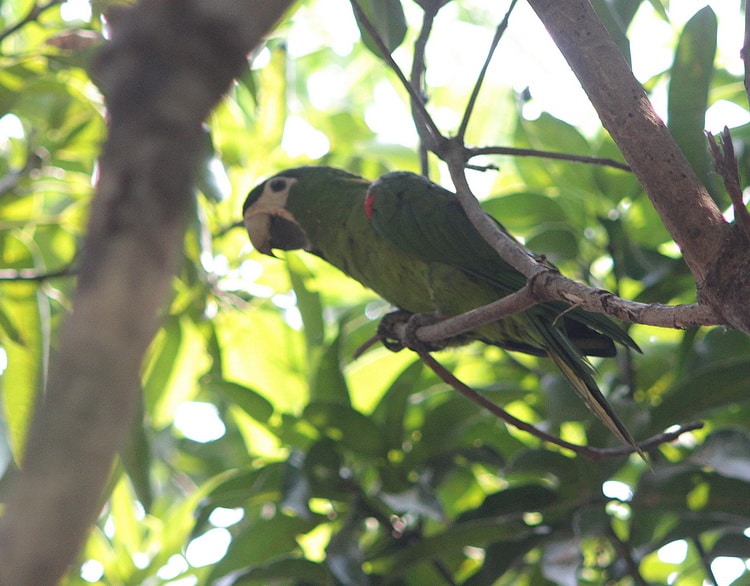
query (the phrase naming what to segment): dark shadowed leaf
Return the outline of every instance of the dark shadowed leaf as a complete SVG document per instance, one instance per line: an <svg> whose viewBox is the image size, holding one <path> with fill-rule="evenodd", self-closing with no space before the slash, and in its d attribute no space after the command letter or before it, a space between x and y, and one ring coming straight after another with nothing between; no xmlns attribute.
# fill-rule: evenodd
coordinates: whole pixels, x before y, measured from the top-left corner
<svg viewBox="0 0 750 586"><path fill-rule="evenodd" d="M285 557L265 564L233 572L215 581L214 586L266 585L273 583L288 583L318 585L322 586L330 584L330 574L324 565L303 558L293 557Z"/></svg>
<svg viewBox="0 0 750 586"><path fill-rule="evenodd" d="M326 550L326 556L327 565L333 575L343 584L355 584L365 586L371 583L368 575L364 573L362 566L364 555L359 543L359 537L361 533L361 521L356 510L347 517L342 528L332 537Z"/></svg>
<svg viewBox="0 0 750 586"><path fill-rule="evenodd" d="M750 397L750 379L747 374L750 370L750 357L717 362L695 373L688 379L675 385L661 403L651 411L651 426L654 431L662 430L671 425L696 420L717 410L748 401Z"/></svg>
<svg viewBox="0 0 750 586"><path fill-rule="evenodd" d="M742 428L718 430L710 434L701 446L689 457L690 461L696 464L709 467L719 474L728 477L750 482L750 435Z"/></svg>
<svg viewBox="0 0 750 586"><path fill-rule="evenodd" d="M304 409L303 417L320 430L321 434L341 443L342 447L367 456L384 456L386 449L385 442L378 427L366 416L346 405L335 403L326 403L319 402L310 404Z"/></svg>
<svg viewBox="0 0 750 586"><path fill-rule="evenodd" d="M400 0L358 0L359 4L390 53L394 51L402 42L406 33L406 24L404 12ZM376 55L381 57L381 53L364 24L357 19L363 43Z"/></svg>
<svg viewBox="0 0 750 586"><path fill-rule="evenodd" d="M321 348L318 353L319 357L317 363L313 368L313 375L310 386L310 395L312 400L326 402L337 402L347 406L351 404L347 382L343 373L341 358L341 348L342 342L340 334L327 345Z"/></svg>

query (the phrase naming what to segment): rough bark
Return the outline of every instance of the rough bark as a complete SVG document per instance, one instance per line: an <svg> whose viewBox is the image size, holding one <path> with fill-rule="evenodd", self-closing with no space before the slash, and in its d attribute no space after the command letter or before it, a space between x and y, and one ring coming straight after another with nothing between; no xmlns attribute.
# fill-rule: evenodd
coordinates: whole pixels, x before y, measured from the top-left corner
<svg viewBox="0 0 750 586"><path fill-rule="evenodd" d="M192 179L201 141L200 124L246 62L245 57L290 5L293 0L145 0L117 19L113 40L100 54L95 74L107 101L111 129L100 159L100 173L81 262L73 312L61 329L57 352L52 361L46 394L32 425L23 468L11 486L4 515L0 519L0 585L56 584L78 551L95 516L117 450L126 438L139 396L139 371L142 357L159 324L158 311L168 299L173 274L181 257L185 218L193 196Z"/></svg>
<svg viewBox="0 0 750 586"><path fill-rule="evenodd" d="M695 279L700 301L734 328L750 334L750 311L746 302L750 295L750 257L748 244L742 235L723 219L720 212L691 168L663 122L654 111L641 85L635 78L621 53L602 24L588 0L528 0L543 22L578 78L599 115L604 127L608 130L641 183L668 230L679 247Z"/></svg>

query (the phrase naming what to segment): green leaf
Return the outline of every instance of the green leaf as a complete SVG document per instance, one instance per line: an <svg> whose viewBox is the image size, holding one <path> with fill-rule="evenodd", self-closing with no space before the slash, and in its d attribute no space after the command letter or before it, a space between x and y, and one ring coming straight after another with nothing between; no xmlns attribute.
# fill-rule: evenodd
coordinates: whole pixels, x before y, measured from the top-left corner
<svg viewBox="0 0 750 586"><path fill-rule="evenodd" d="M611 9L616 15L624 30L626 31L641 4L642 0L611 0L608 4L610 5ZM667 16L665 12L663 16ZM662 6L662 11L664 10Z"/></svg>
<svg viewBox="0 0 750 586"><path fill-rule="evenodd" d="M362 566L364 555L359 543L359 538L362 532L361 527L360 511L354 509L347 517L342 528L332 537L326 549L326 562L333 575L343 584L355 584L365 586L370 583L369 577L364 572Z"/></svg>
<svg viewBox="0 0 750 586"><path fill-rule="evenodd" d="M210 387L215 391L221 394L231 402L239 407L246 413L259 422L268 422L274 412L273 404L264 397L255 391L243 385L234 382L222 380L211 380Z"/></svg>
<svg viewBox="0 0 750 586"><path fill-rule="evenodd" d="M399 514L405 514L410 513L414 515L420 515L431 518L438 521L444 519L444 513L442 505L434 492L422 484L419 484L406 491L397 494L381 493L377 496L394 511Z"/></svg>
<svg viewBox="0 0 750 586"><path fill-rule="evenodd" d="M668 16L667 11L662 0L649 0L649 3L653 8L657 15L665 21L669 20Z"/></svg>
<svg viewBox="0 0 750 586"><path fill-rule="evenodd" d="M299 552L299 546L296 540L298 535L304 534L312 530L321 521L317 517L311 520L307 520L282 514L278 514L269 519L256 519L250 524L246 524L239 533L235 535L224 558L214 566L206 583L211 583L215 580L236 570L266 564L275 558L286 558Z"/></svg>
<svg viewBox="0 0 750 586"><path fill-rule="evenodd" d="M221 580L221 584L227 586L256 585L265 585L275 583L305 584L325 586L330 584L330 574L325 565L301 558L293 557L284 557L265 564L234 572L225 576Z"/></svg>
<svg viewBox="0 0 750 586"><path fill-rule="evenodd" d="M539 511L555 504L559 498L556 492L544 486L533 484L527 484L520 486L514 486L487 496L482 504L477 508L467 512L459 517L458 522L463 522L500 517L507 515L532 511Z"/></svg>
<svg viewBox="0 0 750 586"><path fill-rule="evenodd" d="M196 179L196 185L208 200L217 203L223 201L228 198L231 193L231 185L225 169L216 154L213 143L211 133L207 126L203 126L204 145L200 155L200 160L198 164L198 171Z"/></svg>
<svg viewBox="0 0 750 586"><path fill-rule="evenodd" d="M351 404L348 386L344 375L340 357L342 341L340 334L328 345L321 352L313 373L310 388L310 396L312 401L333 402L338 402L346 406Z"/></svg>
<svg viewBox="0 0 750 586"><path fill-rule="evenodd" d="M370 417L377 422L388 444L390 449L401 449L404 439L404 420L406 413L409 396L417 390L415 386L423 370L423 364L420 360L416 360L399 374L383 396Z"/></svg>
<svg viewBox="0 0 750 586"><path fill-rule="evenodd" d="M400 0L357 0L360 6L390 54L403 42L407 30L405 17ZM357 22L362 36L362 40L366 47L376 55L382 57L381 52L363 22L357 16ZM355 17L358 15L355 10Z"/></svg>
<svg viewBox="0 0 750 586"><path fill-rule="evenodd" d="M152 344L150 351L152 359L146 369L143 386L147 412L152 413L156 410L156 406L171 378L183 341L182 328L179 319L172 316L164 320L161 330Z"/></svg>
<svg viewBox="0 0 750 586"><path fill-rule="evenodd" d="M723 429L714 432L707 436L703 444L690 456L689 460L698 465L710 467L717 473L730 478L735 478L750 483L750 434L741 429Z"/></svg>
<svg viewBox="0 0 750 586"><path fill-rule="evenodd" d="M150 511L154 497L151 481L151 472L153 464L151 445L143 422L144 416L143 403L141 399L137 406L137 414L133 419L134 423L131 428L128 445L119 453L124 467L130 479L138 499L146 510Z"/></svg>
<svg viewBox="0 0 750 586"><path fill-rule="evenodd" d="M722 556L744 558L750 557L750 538L742 533L732 532L721 536L716 542L711 550L710 555L713 558Z"/></svg>
<svg viewBox="0 0 750 586"><path fill-rule="evenodd" d="M280 496L284 465L284 462L274 462L257 469L235 470L212 490L207 497L207 506L211 508L220 507L229 508L242 507L249 503L256 504L277 500Z"/></svg>
<svg viewBox="0 0 750 586"><path fill-rule="evenodd" d="M716 50L717 23L715 14L710 7L705 7L696 13L686 24L680 37L671 71L668 98L668 126L675 140L698 176L706 187L711 188L713 180L709 177L710 165L706 139L704 133L706 112ZM716 202L725 207L728 201Z"/></svg>
<svg viewBox="0 0 750 586"><path fill-rule="evenodd" d="M381 457L386 454L386 445L381 433L377 426L366 416L348 406L337 403L325 403L317 402L308 404L303 413L303 417L311 423L325 435L348 449L366 456Z"/></svg>
<svg viewBox="0 0 750 586"><path fill-rule="evenodd" d="M565 212L556 200L545 195L533 192L515 192L504 196L491 198L483 201L482 206L486 211L513 232L529 230L539 226L541 222L551 224L568 221Z"/></svg>
<svg viewBox="0 0 750 586"><path fill-rule="evenodd" d="M297 305L302 319L308 352L312 355L316 349L323 345L325 333L323 315L323 307L319 292L307 288L306 280L313 276L298 254L287 254L287 267L292 287L295 293Z"/></svg>
<svg viewBox="0 0 750 586"><path fill-rule="evenodd" d="M750 370L750 358L743 358L715 362L710 366L694 374L687 379L675 385L661 403L651 411L651 430L657 432L675 424L692 421L719 409L724 409L750 399L750 379L747 374Z"/></svg>
<svg viewBox="0 0 750 586"><path fill-rule="evenodd" d="M36 283L3 283L3 307L13 321L12 329L18 333L18 337L4 340L3 345L7 360L7 367L0 377L3 414L9 433L9 440L15 461L20 464L23 459L27 433L32 420L37 398L41 388L47 359L46 355L44 325L47 308L47 300Z"/></svg>
<svg viewBox="0 0 750 586"><path fill-rule="evenodd" d="M575 234L566 229L545 229L538 232L526 241L526 246L538 254L543 254L548 257L554 263L560 263L566 260L578 259L579 255L578 241Z"/></svg>
<svg viewBox="0 0 750 586"><path fill-rule="evenodd" d="M464 582L462 586L491 586L510 569L521 560L525 554L542 541L543 537L539 535L533 535L527 538L515 541L502 541L491 544L485 548L484 562L481 569Z"/></svg>
<svg viewBox="0 0 750 586"><path fill-rule="evenodd" d="M297 516L306 519L312 517L308 504L311 495L310 488L310 482L304 468L306 460L305 455L299 451L294 450L284 464L284 469L282 481L282 497L280 503L281 508L287 512L291 511Z"/></svg>
<svg viewBox="0 0 750 586"><path fill-rule="evenodd" d="M348 501L351 495L341 476L341 471L345 463L340 453L339 446L332 440L328 438L323 438L313 444L304 456L303 468L305 477L312 495L317 498L324 498L333 500Z"/></svg>
<svg viewBox="0 0 750 586"><path fill-rule="evenodd" d="M453 525L442 532L422 539L393 553L379 554L368 560L378 572L388 575L391 579L402 575L418 564L429 563L433 560L461 552L468 545L480 547L488 543L520 541L545 531L541 528L530 528L516 520L500 521L494 518L488 518Z"/></svg>
<svg viewBox="0 0 750 586"><path fill-rule="evenodd" d="M592 4L602 22L622 53L629 65L631 64L630 43L626 35L627 27L627 23L621 19L621 14L617 11L612 2L605 0L593 0Z"/></svg>

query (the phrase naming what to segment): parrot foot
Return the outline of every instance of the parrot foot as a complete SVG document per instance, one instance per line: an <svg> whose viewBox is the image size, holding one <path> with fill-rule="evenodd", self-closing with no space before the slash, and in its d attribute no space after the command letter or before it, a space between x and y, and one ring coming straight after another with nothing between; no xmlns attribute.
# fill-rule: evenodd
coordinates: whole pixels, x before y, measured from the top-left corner
<svg viewBox="0 0 750 586"><path fill-rule="evenodd" d="M397 310L383 316L377 328L377 336L385 347L392 352L398 352L406 347L401 338L398 332L403 331L411 318L414 314L404 310Z"/></svg>
<svg viewBox="0 0 750 586"><path fill-rule="evenodd" d="M419 313L415 314L402 310L398 310L385 315L378 326L378 336L385 347L393 352L397 352L404 348L408 348L418 352L428 353L443 349L446 344L427 343L420 340L416 334L417 329L423 326L436 323L441 320L435 313Z"/></svg>

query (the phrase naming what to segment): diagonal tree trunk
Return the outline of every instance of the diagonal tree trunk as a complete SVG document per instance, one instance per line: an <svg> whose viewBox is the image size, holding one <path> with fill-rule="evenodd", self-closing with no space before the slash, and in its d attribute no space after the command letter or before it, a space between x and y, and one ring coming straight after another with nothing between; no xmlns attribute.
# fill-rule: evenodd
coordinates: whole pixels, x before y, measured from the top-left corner
<svg viewBox="0 0 750 586"><path fill-rule="evenodd" d="M291 4L293 0L145 0L116 19L113 39L99 56L94 72L106 97L111 127L100 158L100 173L81 262L79 283L71 315L62 328L44 400L32 425L23 469L13 483L0 524L0 584L19 586L57 583L78 551L100 507L100 499L116 453L126 438L139 396L139 370L143 355L159 325L158 312L167 300L174 272L181 257L185 220L193 195L193 175L201 143L201 123L234 78L246 65L246 54L257 45Z"/></svg>

